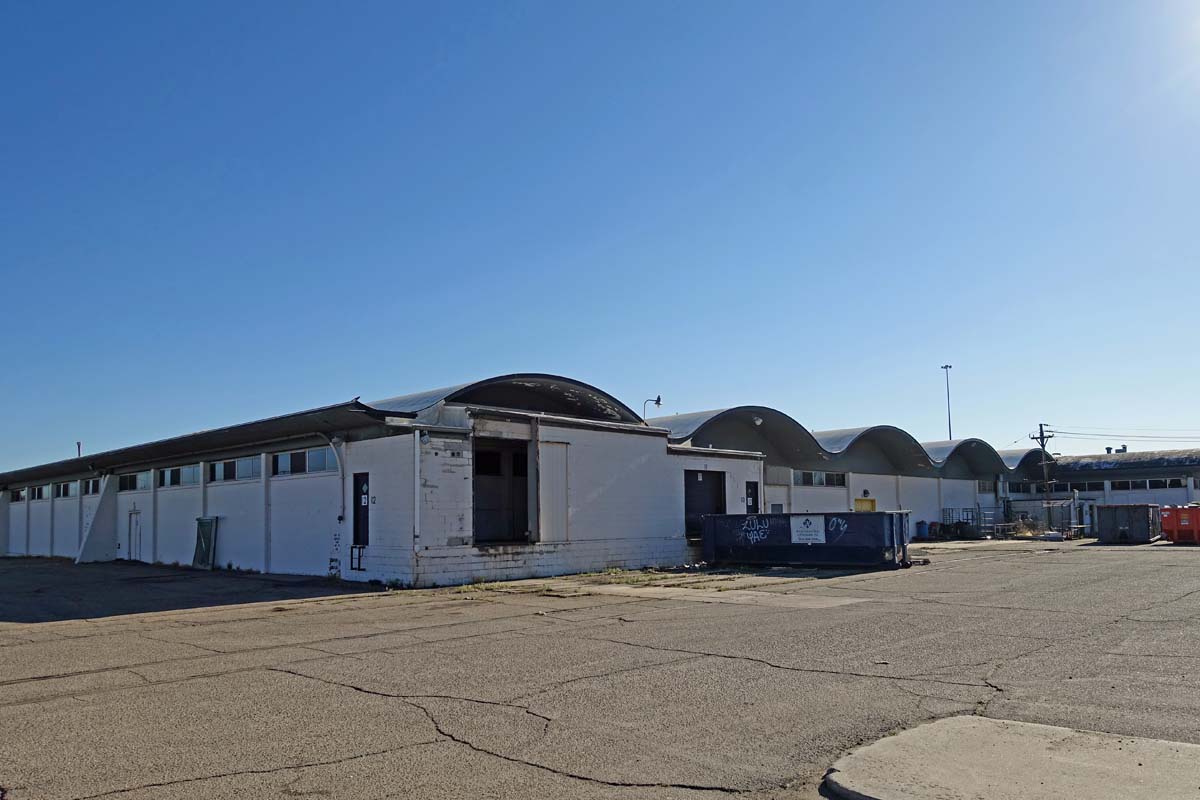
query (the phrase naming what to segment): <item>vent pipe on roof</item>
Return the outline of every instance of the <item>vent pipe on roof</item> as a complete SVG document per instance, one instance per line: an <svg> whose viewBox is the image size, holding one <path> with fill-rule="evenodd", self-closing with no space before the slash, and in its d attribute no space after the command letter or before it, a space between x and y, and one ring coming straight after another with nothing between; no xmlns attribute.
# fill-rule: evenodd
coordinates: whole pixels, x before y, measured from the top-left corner
<svg viewBox="0 0 1200 800"><path fill-rule="evenodd" d="M1126 444L1123 444L1123 445L1115 451L1118 453L1127 453L1128 449Z"/></svg>
<svg viewBox="0 0 1200 800"><path fill-rule="evenodd" d="M1114 448L1110 446L1105 448L1107 454L1112 454Z"/></svg>

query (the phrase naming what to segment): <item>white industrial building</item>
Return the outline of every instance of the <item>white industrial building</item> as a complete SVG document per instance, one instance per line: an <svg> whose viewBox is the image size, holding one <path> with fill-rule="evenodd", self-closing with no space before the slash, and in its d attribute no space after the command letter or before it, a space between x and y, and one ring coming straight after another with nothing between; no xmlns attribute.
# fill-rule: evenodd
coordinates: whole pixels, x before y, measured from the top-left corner
<svg viewBox="0 0 1200 800"><path fill-rule="evenodd" d="M785 413L765 406L746 406L643 420L611 394L567 377L523 373L373 402L350 402L0 474L0 554L189 564L194 560L199 520L216 525L215 564L220 567L428 586L605 569L676 565L698 560L702 517L707 514L908 510L913 522L1001 522L1015 511L1037 517L1049 501L1187 503L1200 496L1200 451L1053 458L1037 447L998 452L979 438L923 443L890 425L812 432Z"/></svg>
<svg viewBox="0 0 1200 800"><path fill-rule="evenodd" d="M784 412L761 406L744 406L650 419L649 425L669 429L672 442L699 448L710 447L761 451L765 458L765 511L777 513L910 510L913 522L1002 521L1010 481L1029 481L1041 472L1042 451L1038 448L999 452L979 438L921 444L906 431L887 425L828 431L810 431Z"/></svg>
<svg viewBox="0 0 1200 800"><path fill-rule="evenodd" d="M624 404L598 389L564 377L530 374L508 376L370 403L346 403L0 474L0 552L12 555L62 556L84 561L123 559L188 564L195 553L198 519L216 519L215 563L219 566L281 573L324 575L425 586L627 567L683 564L696 556L687 535L690 502L732 511L749 509L764 479L762 457L758 452L692 448L670 442L668 430L648 426ZM684 492L689 480L705 490Z"/></svg>
<svg viewBox="0 0 1200 800"><path fill-rule="evenodd" d="M1014 483L1011 487L1013 500L1022 507L1047 503L1060 503L1077 498L1082 508L1080 518L1091 518L1091 506L1149 503L1160 505L1186 505L1200 499L1200 450L1167 450L1128 452L1124 447L1116 452L1109 446L1109 452L1086 456L1048 456L1048 482L1038 475L1036 479Z"/></svg>

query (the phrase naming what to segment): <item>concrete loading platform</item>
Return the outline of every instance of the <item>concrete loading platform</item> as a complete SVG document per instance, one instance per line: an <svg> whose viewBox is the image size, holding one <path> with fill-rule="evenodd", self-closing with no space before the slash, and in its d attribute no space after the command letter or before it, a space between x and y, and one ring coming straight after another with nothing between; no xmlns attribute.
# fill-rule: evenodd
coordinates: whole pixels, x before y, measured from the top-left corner
<svg viewBox="0 0 1200 800"><path fill-rule="evenodd" d="M824 780L828 790L844 800L966 800L983 797L992 800L1027 800L1031 798L1090 798L1094 800L1138 798L1200 798L1200 745L1076 730L1063 727L999 720L976 716L958 716L925 724L860 748L837 761Z"/></svg>

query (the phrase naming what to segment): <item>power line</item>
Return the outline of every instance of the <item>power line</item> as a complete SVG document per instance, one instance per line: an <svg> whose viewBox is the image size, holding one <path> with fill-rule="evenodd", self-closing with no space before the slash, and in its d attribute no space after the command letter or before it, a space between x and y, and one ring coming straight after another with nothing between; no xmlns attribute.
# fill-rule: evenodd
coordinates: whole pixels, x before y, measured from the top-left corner
<svg viewBox="0 0 1200 800"><path fill-rule="evenodd" d="M1052 423L1046 423L1046 427L1056 429L1063 428L1076 429L1089 432L1096 431L1110 432L1111 431L1119 432L1128 431L1141 431L1165 433L1177 432L1186 433L1200 433L1200 428L1168 428L1146 427L1126 427L1114 428L1108 427L1067 424L1060 425Z"/></svg>
<svg viewBox="0 0 1200 800"><path fill-rule="evenodd" d="M1097 434L1088 432L1063 430L1054 428L1050 429L1057 437L1086 440L1112 440L1117 439L1147 442L1200 441L1200 436L1190 435L1179 435L1173 436L1167 435L1131 434L1127 433L1119 434Z"/></svg>

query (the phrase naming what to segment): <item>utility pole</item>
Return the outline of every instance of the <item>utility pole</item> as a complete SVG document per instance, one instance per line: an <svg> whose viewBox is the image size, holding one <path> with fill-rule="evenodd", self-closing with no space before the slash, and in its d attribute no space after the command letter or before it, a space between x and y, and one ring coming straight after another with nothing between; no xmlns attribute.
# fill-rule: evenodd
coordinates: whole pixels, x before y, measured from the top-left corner
<svg viewBox="0 0 1200 800"><path fill-rule="evenodd" d="M948 439L953 440L951 416L950 387L949 380L949 371L953 366L949 364L945 364L941 366L945 374L946 388L947 410Z"/></svg>
<svg viewBox="0 0 1200 800"><path fill-rule="evenodd" d="M1049 483L1048 474L1049 463L1047 459L1047 455L1046 444L1049 439L1054 438L1054 433L1047 434L1045 430L1045 424L1039 422L1038 435L1030 434L1029 438L1039 443L1042 451L1042 456L1043 478L1045 483Z"/></svg>

